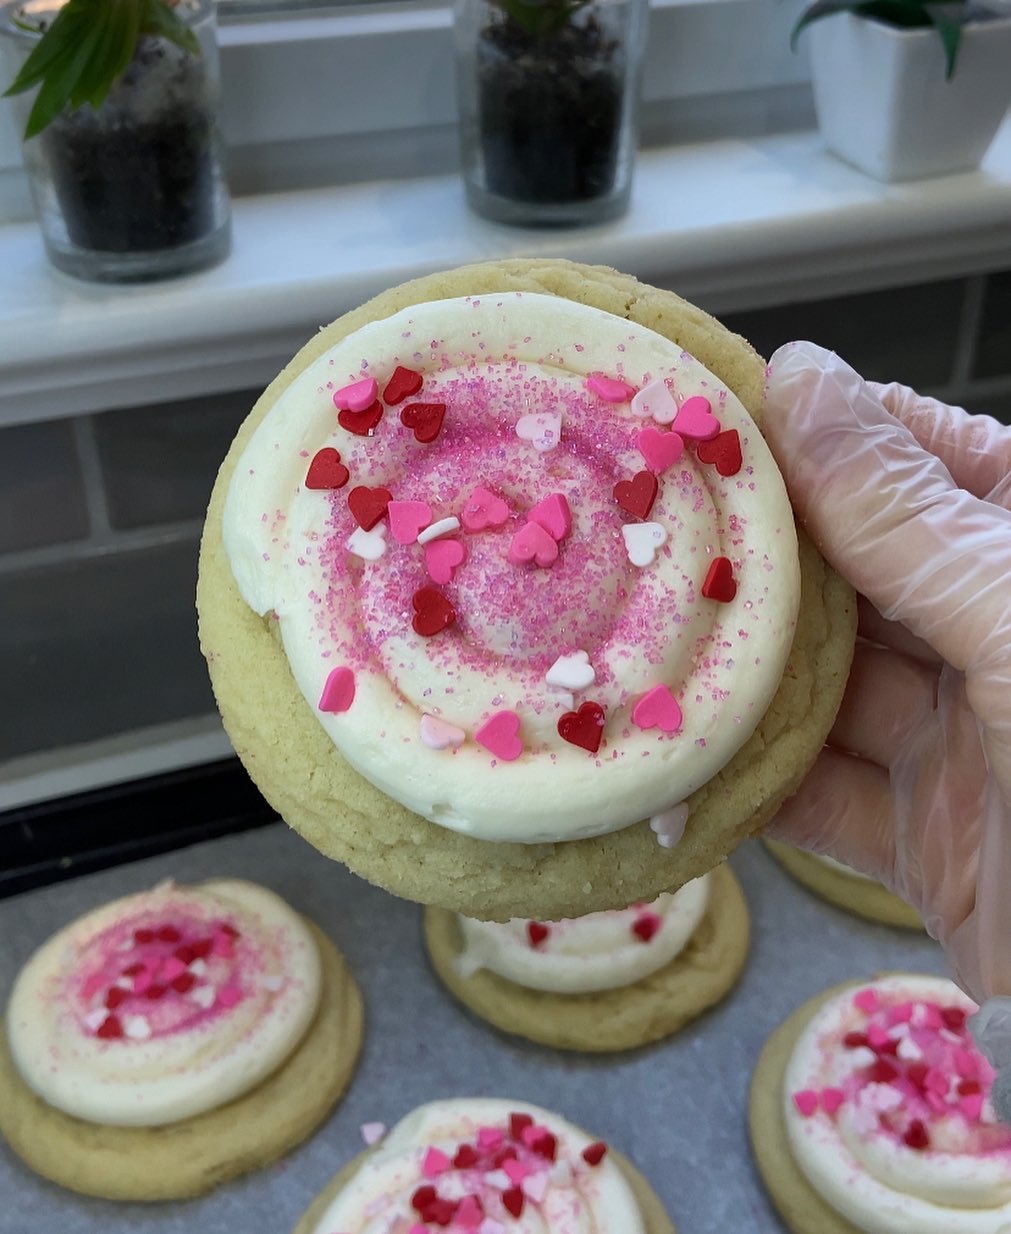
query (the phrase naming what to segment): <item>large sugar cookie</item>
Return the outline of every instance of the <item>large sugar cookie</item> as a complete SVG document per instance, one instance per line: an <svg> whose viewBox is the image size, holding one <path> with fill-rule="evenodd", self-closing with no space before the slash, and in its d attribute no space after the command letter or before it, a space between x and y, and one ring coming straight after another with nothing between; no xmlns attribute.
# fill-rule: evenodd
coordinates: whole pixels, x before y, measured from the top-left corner
<svg viewBox="0 0 1011 1234"><path fill-rule="evenodd" d="M352 976L332 942L263 889L235 880L218 880L189 890L167 886L108 905L68 927L37 952L15 985L0 1046L0 1134L34 1171L71 1190L116 1200L149 1201L189 1198L267 1164L302 1142L321 1123L348 1085L362 1040L362 1001ZM63 965L71 956L83 966L66 972Z"/></svg>
<svg viewBox="0 0 1011 1234"><path fill-rule="evenodd" d="M460 965L466 957L464 935L458 915L431 906L425 909L424 928L428 954L441 980L464 1005L498 1028L550 1046L590 1053L632 1049L674 1034L726 995L737 981L747 955L749 932L747 906L736 878L725 864L680 890L670 904L626 910L607 921L590 922L591 929L580 938L580 921L558 925L533 921L513 939L517 972L512 980L485 966ZM665 948L665 935L673 934L674 955L653 968L648 952ZM561 954L549 954L553 940L568 927L575 927ZM643 977L634 977L635 966L651 964ZM576 992L561 992L558 987L568 979ZM689 915L682 932L678 915ZM519 983L533 979L541 989ZM498 935L509 927L490 926ZM687 894L692 902L676 903Z"/></svg>
<svg viewBox="0 0 1011 1234"><path fill-rule="evenodd" d="M222 468L208 512L198 589L201 639L225 725L250 773L279 813L322 851L397 894L484 918L570 917L652 898L712 868L743 838L764 825L813 760L835 715L851 656L855 615L852 593L800 536L798 616L780 605L790 588L792 527L761 520L752 492L782 488L748 413L760 416L764 366L747 344L683 301L611 271L559 262L508 261L437 275L396 288L323 330L269 387L240 432ZM475 333L495 357L494 380L473 376L445 337L419 343L409 307L428 325L433 300L475 306ZM551 322L595 318L584 345L569 338L564 358L548 347ZM535 332L526 336L514 314L497 328L489 313L527 295L538 314ZM506 664L505 689L492 694L473 662L475 654ZM688 828L662 849L646 818L662 831L684 796ZM358 562L317 587L304 584L325 556L342 562L348 553ZM488 416L473 421L481 450L457 414L462 389ZM675 406L643 361L686 382ZM586 392L588 364L609 357L607 381ZM402 310L403 354L389 355L390 320ZM494 388L511 366L520 376L508 389L508 417ZM579 679L578 652L590 643L593 689ZM535 411L523 414L523 382L537 372ZM545 416L544 384L556 383L560 413ZM684 462L671 461L673 421L683 432ZM565 611L549 597L556 581L569 580ZM561 689L544 684L556 661L565 661ZM543 296L561 297L556 317L543 317ZM619 377L621 348L628 348L627 391Z"/></svg>
<svg viewBox="0 0 1011 1234"><path fill-rule="evenodd" d="M464 1098L430 1103L408 1114L376 1148L355 1158L335 1176L299 1221L292 1234L329 1234L333 1229L361 1234L380 1213L393 1225L399 1217L406 1230L416 1223L426 1230L443 1228L466 1207L458 1228L477 1228L483 1220L507 1229L518 1220L547 1234L564 1234L565 1230L591 1228L601 1234L676 1234L673 1224L647 1181L623 1155L552 1113L526 1103L480 1098ZM511 1174L505 1174L505 1160L512 1160ZM438 1211L431 1206L442 1203L448 1210Z"/></svg>

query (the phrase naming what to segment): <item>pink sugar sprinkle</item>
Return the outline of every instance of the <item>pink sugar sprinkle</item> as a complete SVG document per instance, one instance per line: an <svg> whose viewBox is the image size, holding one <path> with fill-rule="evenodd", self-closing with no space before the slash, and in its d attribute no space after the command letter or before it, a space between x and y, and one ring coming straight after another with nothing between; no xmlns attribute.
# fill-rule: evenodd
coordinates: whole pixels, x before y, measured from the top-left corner
<svg viewBox="0 0 1011 1234"><path fill-rule="evenodd" d="M860 1010L867 1014L871 1014L880 1008L880 1001L877 992L871 988L865 988L857 993L853 999L853 1004Z"/></svg>
<svg viewBox="0 0 1011 1234"><path fill-rule="evenodd" d="M478 1145L482 1150L489 1150L494 1149L500 1146L504 1138L504 1134L501 1129L492 1127L482 1127L478 1129L477 1137Z"/></svg>
<svg viewBox="0 0 1011 1234"><path fill-rule="evenodd" d="M422 1164L422 1175L427 1178L435 1178L449 1170L452 1166L449 1159L441 1150L431 1146L427 1151Z"/></svg>
<svg viewBox="0 0 1011 1234"><path fill-rule="evenodd" d="M795 1106L802 1116L809 1117L813 1115L818 1108L819 1100L818 1094L812 1090L802 1090L791 1095Z"/></svg>
<svg viewBox="0 0 1011 1234"><path fill-rule="evenodd" d="M984 1100L983 1096L980 1092L979 1094L971 1094L963 1097L958 1101L959 1108L963 1114L969 1121L976 1122L980 1120Z"/></svg>
<svg viewBox="0 0 1011 1234"><path fill-rule="evenodd" d="M820 1103L822 1108L827 1114L831 1115L835 1113L845 1100L845 1093L841 1089L833 1087L825 1087L820 1094Z"/></svg>
<svg viewBox="0 0 1011 1234"><path fill-rule="evenodd" d="M242 992L238 987L232 986L225 986L218 992L217 1001L224 1008L229 1009L239 1003L243 997Z"/></svg>

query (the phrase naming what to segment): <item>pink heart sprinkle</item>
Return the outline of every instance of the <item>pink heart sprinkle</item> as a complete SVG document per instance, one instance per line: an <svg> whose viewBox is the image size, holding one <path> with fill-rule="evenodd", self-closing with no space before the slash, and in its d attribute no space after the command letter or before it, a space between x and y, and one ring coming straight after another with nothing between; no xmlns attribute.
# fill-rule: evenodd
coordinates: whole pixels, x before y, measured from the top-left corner
<svg viewBox="0 0 1011 1234"><path fill-rule="evenodd" d="M966 1118L970 1121L974 1122L979 1121L981 1116L984 1100L982 1093L977 1094L970 1094L959 1099L959 1108Z"/></svg>
<svg viewBox="0 0 1011 1234"><path fill-rule="evenodd" d="M560 438L562 418L559 413L530 413L521 417L515 427L516 434L521 440L530 442L538 452L545 452L554 448L559 444Z"/></svg>
<svg viewBox="0 0 1011 1234"><path fill-rule="evenodd" d="M502 1223L492 1218L485 1218L478 1230L478 1234L507 1234L506 1226Z"/></svg>
<svg viewBox="0 0 1011 1234"><path fill-rule="evenodd" d="M420 532L432 522L432 509L427 503L416 501L391 501L387 507L390 530L395 540L402 545L409 545L415 543Z"/></svg>
<svg viewBox="0 0 1011 1234"><path fill-rule="evenodd" d="M377 398L378 387L375 379L370 377L348 385L334 392L333 397L333 403L337 409L355 412L360 412L370 408Z"/></svg>
<svg viewBox="0 0 1011 1234"><path fill-rule="evenodd" d="M522 1182L522 1189L525 1195L532 1201L538 1204L543 1201L547 1191L549 1180L547 1170L531 1175Z"/></svg>
<svg viewBox="0 0 1011 1234"><path fill-rule="evenodd" d="M133 992L137 994L142 994L151 986L153 979L151 971L146 968L143 971L136 974L133 979Z"/></svg>
<svg viewBox="0 0 1011 1234"><path fill-rule="evenodd" d="M529 522L513 536L507 556L509 563L515 565L522 565L532 562L539 567L545 568L551 566L558 557L558 548L556 540L538 523Z"/></svg>
<svg viewBox="0 0 1011 1234"><path fill-rule="evenodd" d="M889 1033L879 1024L874 1023L868 1026L866 1033L868 1041L871 1047L875 1049L879 1049L890 1041Z"/></svg>
<svg viewBox="0 0 1011 1234"><path fill-rule="evenodd" d="M478 485L473 491L467 501L460 516L464 530L473 533L479 532L487 528L498 528L505 524L509 516L509 509L505 501L485 488Z"/></svg>
<svg viewBox="0 0 1011 1234"><path fill-rule="evenodd" d="M324 686L318 706L319 711L331 713L339 713L347 711L352 705L355 695L355 678L352 670L343 665L330 671Z"/></svg>
<svg viewBox="0 0 1011 1234"><path fill-rule="evenodd" d="M853 1001L854 1006L867 1014L871 1014L879 1009L880 1003L877 993L871 988L866 988L861 990L854 996Z"/></svg>
<svg viewBox="0 0 1011 1234"><path fill-rule="evenodd" d="M447 1155L437 1148L429 1147L423 1160L422 1167L422 1175L427 1178L436 1178L450 1169L451 1163Z"/></svg>
<svg viewBox="0 0 1011 1234"><path fill-rule="evenodd" d="M662 432L652 427L647 427L635 435L636 446L651 471L658 474L663 472L683 455L685 442L677 432Z"/></svg>
<svg viewBox="0 0 1011 1234"><path fill-rule="evenodd" d="M974 1079L979 1075L981 1058L968 1050L960 1047L953 1052L953 1061L956 1072L961 1078Z"/></svg>
<svg viewBox="0 0 1011 1234"><path fill-rule="evenodd" d="M674 420L678 412L677 402L663 379L656 379L641 389L632 400L631 407L632 414L638 418L651 418L657 422L667 424Z"/></svg>
<svg viewBox="0 0 1011 1234"><path fill-rule="evenodd" d="M802 1090L792 1094L792 1099L795 1106L802 1116L809 1117L813 1115L817 1109L819 1103L818 1094L811 1090Z"/></svg>
<svg viewBox="0 0 1011 1234"><path fill-rule="evenodd" d="M662 684L654 687L639 699L632 711L632 721L641 729L659 728L666 733L677 733L681 728L683 718L681 708L667 686Z"/></svg>
<svg viewBox="0 0 1011 1234"><path fill-rule="evenodd" d="M504 1133L501 1129L492 1127L482 1127L478 1129L477 1139L479 1148L486 1151L499 1147L503 1141L504 1137Z"/></svg>
<svg viewBox="0 0 1011 1234"><path fill-rule="evenodd" d="M522 1142L528 1147L532 1148L545 1134L549 1134L548 1130L545 1126L535 1123L531 1123L523 1128L521 1135Z"/></svg>
<svg viewBox="0 0 1011 1234"><path fill-rule="evenodd" d="M386 1132L386 1126L380 1122L369 1122L361 1125L360 1130L363 1141L369 1147L382 1139Z"/></svg>
<svg viewBox="0 0 1011 1234"><path fill-rule="evenodd" d="M503 761L510 762L518 758L523 750L523 744L519 736L520 720L517 714L508 710L503 710L492 715L475 733L475 740Z"/></svg>
<svg viewBox="0 0 1011 1234"><path fill-rule="evenodd" d="M602 373L590 373L586 379L586 387L604 401L611 403L620 403L629 401L636 392L635 388L618 379L611 378Z"/></svg>
<svg viewBox="0 0 1011 1234"><path fill-rule="evenodd" d="M235 1006L241 1001L243 996L241 990L234 986L225 986L218 992L217 999L218 1003L224 1008L229 1009Z"/></svg>
<svg viewBox="0 0 1011 1234"><path fill-rule="evenodd" d="M928 1092L933 1092L940 1096L946 1095L949 1087L948 1080L943 1070L939 1067L930 1067L927 1072L924 1081L924 1085Z"/></svg>
<svg viewBox="0 0 1011 1234"><path fill-rule="evenodd" d="M514 1185L521 1185L524 1179L532 1173L532 1168L515 1159L507 1159L502 1164L502 1168Z"/></svg>
<svg viewBox="0 0 1011 1234"><path fill-rule="evenodd" d="M425 566L432 581L439 584L451 582L455 569L466 559L466 549L462 543L453 539L442 539L429 542L424 545Z"/></svg>
<svg viewBox="0 0 1011 1234"><path fill-rule="evenodd" d="M820 1098L820 1102L823 1110L830 1115L834 1114L839 1108L845 1100L845 1094L843 1090L835 1087L826 1087L821 1091Z"/></svg>
<svg viewBox="0 0 1011 1234"><path fill-rule="evenodd" d="M162 967L159 974L161 981L166 983L170 982L176 977L187 971L187 965L174 956L170 956L165 962Z"/></svg>
<svg viewBox="0 0 1011 1234"><path fill-rule="evenodd" d="M693 396L685 401L678 410L673 423L673 430L685 438L700 441L710 440L720 432L720 422L712 414L710 401L702 396Z"/></svg>
<svg viewBox="0 0 1011 1234"><path fill-rule="evenodd" d="M437 717L427 714L423 714L419 725L421 741L431 749L440 750L459 747L465 740L466 736L465 731Z"/></svg>
<svg viewBox="0 0 1011 1234"><path fill-rule="evenodd" d="M912 1015L913 1004L909 1002L895 1005L890 1008L888 1014L888 1020L891 1025L902 1023L908 1023Z"/></svg>
<svg viewBox="0 0 1011 1234"><path fill-rule="evenodd" d="M563 540L571 533L572 525L571 512L566 497L561 492L556 492L543 499L531 508L527 516L528 521L537 524L550 534L556 542Z"/></svg>
<svg viewBox="0 0 1011 1234"><path fill-rule="evenodd" d="M467 1195L461 1201L454 1215L453 1220L462 1230L477 1230L483 1221L483 1210L473 1195Z"/></svg>

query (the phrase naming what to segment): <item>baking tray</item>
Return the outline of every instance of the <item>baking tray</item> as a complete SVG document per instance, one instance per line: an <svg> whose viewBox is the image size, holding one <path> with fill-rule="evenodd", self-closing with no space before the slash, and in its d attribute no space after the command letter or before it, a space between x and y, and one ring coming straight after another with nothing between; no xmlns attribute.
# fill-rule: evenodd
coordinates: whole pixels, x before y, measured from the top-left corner
<svg viewBox="0 0 1011 1234"><path fill-rule="evenodd" d="M782 1234L783 1226L772 1210L751 1162L747 1137L747 1093L751 1070L767 1034L801 1001L836 982L890 968L942 973L944 958L927 936L863 922L813 897L789 878L756 841L745 845L731 861L746 894L752 917L752 951L741 982L726 1002L664 1043L626 1054L586 1057L543 1048L499 1034L456 1004L432 975L422 947L419 908L375 889L326 859L280 823L73 879L0 901L0 995L5 1001L17 969L43 940L76 916L112 898L141 890L168 876L185 883L226 875L264 883L321 926L345 954L364 992L367 1031L360 1066L342 1103L311 1139L285 1159L196 1201L150 1205L118 1204L79 1197L39 1179L0 1145L0 1234L107 1234L118 1230L157 1234L229 1234L249 1230L286 1234L331 1175L362 1148L360 1124L377 1121L390 1125L420 1102L456 1095L492 1095L527 1100L551 1108L626 1152L651 1182L681 1234Z"/></svg>

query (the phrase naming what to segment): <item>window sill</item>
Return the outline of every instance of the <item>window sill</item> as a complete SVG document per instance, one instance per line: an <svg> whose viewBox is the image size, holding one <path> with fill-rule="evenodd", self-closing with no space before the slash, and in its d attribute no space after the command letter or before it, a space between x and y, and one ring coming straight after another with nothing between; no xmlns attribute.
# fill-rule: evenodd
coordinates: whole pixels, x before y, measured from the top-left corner
<svg viewBox="0 0 1011 1234"><path fill-rule="evenodd" d="M319 326L389 285L441 268L503 256L554 256L608 264L667 286L717 312L998 268L1011 263L1011 120L1007 121L979 172L902 185L880 185L825 154L814 132L682 146L641 153L631 212L617 224L570 231L521 231L485 222L468 212L457 176L381 182L238 199L233 256L213 271L163 284L115 288L72 281L48 267L34 223L0 226L0 357L0 423L12 424L264 384Z"/></svg>

